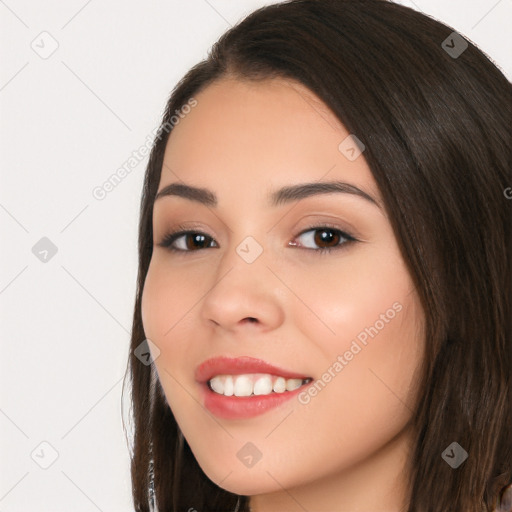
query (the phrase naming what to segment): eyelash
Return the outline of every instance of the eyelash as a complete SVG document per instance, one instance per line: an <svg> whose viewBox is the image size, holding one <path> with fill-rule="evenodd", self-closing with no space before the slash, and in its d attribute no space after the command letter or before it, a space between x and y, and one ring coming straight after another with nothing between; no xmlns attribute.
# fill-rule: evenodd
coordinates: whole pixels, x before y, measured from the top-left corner
<svg viewBox="0 0 512 512"><path fill-rule="evenodd" d="M322 254L327 254L344 248L348 244L360 241L345 231L343 231L336 227L325 224L321 225L313 225L301 231L294 239L299 237L311 231L332 231L344 240L334 247L321 247L317 249L307 248L295 245L289 245L297 248ZM188 235L204 235L208 242L215 241L214 238L201 231L188 229L182 226L178 226L176 230L169 233L157 245L175 253L186 253L195 252L206 249L217 248L218 246L202 248L191 250L178 249L171 246L174 242L183 236Z"/></svg>

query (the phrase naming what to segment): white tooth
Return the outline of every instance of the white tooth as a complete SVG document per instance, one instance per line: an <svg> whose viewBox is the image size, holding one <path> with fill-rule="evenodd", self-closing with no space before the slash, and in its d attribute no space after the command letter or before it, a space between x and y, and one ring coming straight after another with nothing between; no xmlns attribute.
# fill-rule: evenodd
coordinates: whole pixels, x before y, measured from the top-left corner
<svg viewBox="0 0 512 512"><path fill-rule="evenodd" d="M294 391L303 385L308 380L296 379L286 379L282 377L275 377L268 374L260 375L246 374L248 375L218 375L210 379L210 386L213 391L224 396L233 396L245 397L253 395L267 395L273 392L282 393L286 391ZM271 382L275 379L274 384Z"/></svg>
<svg viewBox="0 0 512 512"><path fill-rule="evenodd" d="M286 387L287 391L292 391L299 388L302 384L302 380L300 379L288 379L286 382Z"/></svg>
<svg viewBox="0 0 512 512"><path fill-rule="evenodd" d="M225 377L224 385L224 389L223 391L225 396L233 396L234 392L234 388L233 377L229 375Z"/></svg>
<svg viewBox="0 0 512 512"><path fill-rule="evenodd" d="M244 375L236 376L234 383L234 395L239 397L246 396L250 396L253 391L253 386L252 379L248 376Z"/></svg>
<svg viewBox="0 0 512 512"><path fill-rule="evenodd" d="M266 395L272 393L272 380L270 375L266 375L257 379L254 385L254 395Z"/></svg>
<svg viewBox="0 0 512 512"><path fill-rule="evenodd" d="M218 393L219 394L224 394L225 387L221 377L217 376L210 380L210 386L214 392Z"/></svg>
<svg viewBox="0 0 512 512"><path fill-rule="evenodd" d="M278 393L282 393L286 391L286 380L282 377L278 377L275 382L273 387L273 391Z"/></svg>

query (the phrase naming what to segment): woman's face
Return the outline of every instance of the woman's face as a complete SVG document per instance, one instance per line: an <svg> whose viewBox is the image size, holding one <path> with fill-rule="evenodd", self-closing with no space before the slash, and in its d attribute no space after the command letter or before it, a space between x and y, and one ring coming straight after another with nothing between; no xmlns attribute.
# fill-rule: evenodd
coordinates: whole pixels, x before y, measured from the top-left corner
<svg viewBox="0 0 512 512"><path fill-rule="evenodd" d="M393 452L395 464L403 463L409 422L415 402L413 385L423 354L423 314L413 284L402 258L375 182L356 141L318 98L300 84L275 79L256 83L223 78L196 95L197 104L174 128L168 142L158 191L167 191L154 201L154 249L143 292L142 315L145 334L152 343L158 375L170 407L200 466L213 482L243 496L268 493L342 475ZM175 231L190 232L168 238Z"/></svg>

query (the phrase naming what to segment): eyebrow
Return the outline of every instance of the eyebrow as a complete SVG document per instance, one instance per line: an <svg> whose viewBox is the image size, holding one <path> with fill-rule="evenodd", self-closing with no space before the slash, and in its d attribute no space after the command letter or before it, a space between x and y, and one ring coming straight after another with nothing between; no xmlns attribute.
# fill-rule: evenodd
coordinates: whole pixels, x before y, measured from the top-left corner
<svg viewBox="0 0 512 512"><path fill-rule="evenodd" d="M368 193L353 185L348 183L337 181L330 182L317 182L286 186L275 191L270 196L270 204L275 207L316 195L334 193L342 193L354 195L364 199L380 208L379 202ZM217 196L210 189L196 187L180 183L171 183L160 190L155 197L155 202L162 197L175 196L183 198L200 203L207 206L213 207L217 206L218 202Z"/></svg>

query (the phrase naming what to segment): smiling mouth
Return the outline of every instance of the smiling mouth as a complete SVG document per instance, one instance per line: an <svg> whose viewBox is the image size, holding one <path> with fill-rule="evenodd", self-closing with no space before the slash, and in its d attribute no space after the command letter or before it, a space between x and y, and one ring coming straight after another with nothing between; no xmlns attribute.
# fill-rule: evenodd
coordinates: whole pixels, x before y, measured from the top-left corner
<svg viewBox="0 0 512 512"><path fill-rule="evenodd" d="M294 378L286 379L285 377L261 373L248 373L249 374L226 375L228 374L217 375L208 380L208 388L216 394L229 397L233 396L238 397L263 396L267 395L282 394L297 390L302 386L311 383L311 378L302 379Z"/></svg>
<svg viewBox="0 0 512 512"><path fill-rule="evenodd" d="M227 356L218 356L206 360L197 367L195 373L195 380L199 384L202 402L209 412L220 418L231 420L243 420L255 417L279 408L301 392L305 386L310 384L313 380L306 374L276 366L264 360L248 356L231 357Z"/></svg>

